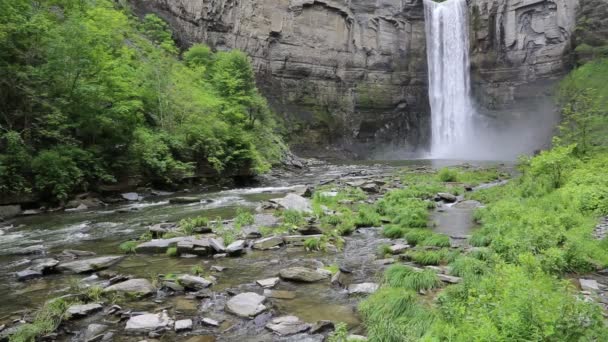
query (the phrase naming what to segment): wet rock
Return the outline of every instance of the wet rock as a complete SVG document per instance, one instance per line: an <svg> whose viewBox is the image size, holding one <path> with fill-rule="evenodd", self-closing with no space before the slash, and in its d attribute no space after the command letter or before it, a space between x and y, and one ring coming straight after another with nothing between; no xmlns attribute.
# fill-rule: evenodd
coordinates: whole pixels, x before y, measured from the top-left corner
<svg viewBox="0 0 608 342"><path fill-rule="evenodd" d="M134 192L130 192L128 193L122 193L121 196L124 200L131 201L139 201L140 199L140 195Z"/></svg>
<svg viewBox="0 0 608 342"><path fill-rule="evenodd" d="M91 303L93 304L74 305L70 306L67 310L66 313L69 317L73 318L84 317L89 315L95 312L100 311L103 309L103 305L96 303Z"/></svg>
<svg viewBox="0 0 608 342"><path fill-rule="evenodd" d="M252 292L245 292L237 295L233 297L226 303L225 310L238 316L243 317L250 318L254 317L262 312L266 310L266 306L262 305L265 300L267 298Z"/></svg>
<svg viewBox="0 0 608 342"><path fill-rule="evenodd" d="M186 288L195 290L199 290L204 289L210 287L213 283L210 281L204 278L196 276L190 275L182 275L178 277L178 282Z"/></svg>
<svg viewBox="0 0 608 342"><path fill-rule="evenodd" d="M181 292L185 291L185 288L175 282L169 281L164 281L163 283L163 287L172 291L177 292Z"/></svg>
<svg viewBox="0 0 608 342"><path fill-rule="evenodd" d="M440 199L438 200L442 200L448 203L453 203L457 201L457 196L454 195L450 193L440 192L442 193L438 193L437 196Z"/></svg>
<svg viewBox="0 0 608 342"><path fill-rule="evenodd" d="M100 257L82 260L78 260L69 262L63 262L55 267L60 271L66 273L83 273L96 271L107 268L111 266L121 260L124 256L103 256L105 257Z"/></svg>
<svg viewBox="0 0 608 342"><path fill-rule="evenodd" d="M482 206L483 205L479 202L474 200L465 200L458 203L453 206L454 208L465 209L474 209Z"/></svg>
<svg viewBox="0 0 608 342"><path fill-rule="evenodd" d="M330 332L334 330L335 330L335 326L333 322L332 321L324 320L320 320L322 321L318 321L311 327L310 332L312 334L321 334Z"/></svg>
<svg viewBox="0 0 608 342"><path fill-rule="evenodd" d="M169 199L169 202L172 204L186 204L200 202L200 198L196 197L183 196L181 197L176 197Z"/></svg>
<svg viewBox="0 0 608 342"><path fill-rule="evenodd" d="M205 325L214 327L218 327L219 326L219 322L213 319L205 317L201 321L202 324Z"/></svg>
<svg viewBox="0 0 608 342"><path fill-rule="evenodd" d="M125 330L129 333L147 333L156 330L164 328L170 329L173 325L173 321L164 310L162 313L154 314L145 314L137 316L132 317L127 321Z"/></svg>
<svg viewBox="0 0 608 342"><path fill-rule="evenodd" d="M8 219L11 218L15 217L21 214L22 210L20 205L6 205L4 206L0 206L0 218Z"/></svg>
<svg viewBox="0 0 608 342"><path fill-rule="evenodd" d="M393 254L400 254L407 250L410 246L406 244L400 243L388 247L392 255Z"/></svg>
<svg viewBox="0 0 608 342"><path fill-rule="evenodd" d="M326 279L329 277L326 273L323 273L313 269L302 267L292 267L290 268L282 269L279 273L281 278L288 280L303 282L314 282Z"/></svg>
<svg viewBox="0 0 608 342"><path fill-rule="evenodd" d="M266 328L281 336L286 336L295 334L303 332L309 330L311 325L301 321L298 317L294 316L283 316L272 319L266 326Z"/></svg>
<svg viewBox="0 0 608 342"><path fill-rule="evenodd" d="M303 246L305 241L308 239L316 238L320 238L323 236L321 235L291 235L289 236L284 236L283 238L286 244L290 244L296 246Z"/></svg>
<svg viewBox="0 0 608 342"><path fill-rule="evenodd" d="M318 226L313 224L310 224L303 227L299 227L297 230L298 233L302 235L309 235L307 236L314 235L319 235L323 234L323 231Z"/></svg>
<svg viewBox="0 0 608 342"><path fill-rule="evenodd" d="M237 256L243 253L245 248L246 243L245 240L237 240L227 246L225 250L228 255L233 256Z"/></svg>
<svg viewBox="0 0 608 342"><path fill-rule="evenodd" d="M95 256L97 254L91 251L85 251L79 250L67 249L62 251L60 254L63 257L68 257L74 259L74 258L91 256Z"/></svg>
<svg viewBox="0 0 608 342"><path fill-rule="evenodd" d="M177 253L180 254L186 254L191 252L194 250L194 246L192 242L193 241L185 240L181 240L183 241L178 241L176 246L177 248Z"/></svg>
<svg viewBox="0 0 608 342"><path fill-rule="evenodd" d="M338 285L343 286L347 284L348 280L348 276L343 272L339 270L339 271L334 274L331 279L331 283L335 285Z"/></svg>
<svg viewBox="0 0 608 342"><path fill-rule="evenodd" d="M219 253L224 253L226 249L226 248L224 244L223 239L210 238L209 240L209 244L212 249L216 252Z"/></svg>
<svg viewBox="0 0 608 342"><path fill-rule="evenodd" d="M16 276L19 281L25 281L41 277L43 276L42 272L30 269L26 269L15 273Z"/></svg>
<svg viewBox="0 0 608 342"><path fill-rule="evenodd" d="M292 291L278 290L271 290L268 289L264 290L264 296L268 298L281 299L287 299L287 300L296 298L296 293Z"/></svg>
<svg viewBox="0 0 608 342"><path fill-rule="evenodd" d="M85 342L90 342L103 340L103 334L110 328L106 325L102 324L95 324L95 323L87 326L87 328L84 334L84 338Z"/></svg>
<svg viewBox="0 0 608 342"><path fill-rule="evenodd" d="M377 265L387 265L395 263L395 259L393 258L387 258L385 259L379 259L374 261L373 263Z"/></svg>
<svg viewBox="0 0 608 342"><path fill-rule="evenodd" d="M283 244L283 238L282 238L278 236L271 236L273 237L269 237L254 241L253 244L252 248L256 249L263 250L269 249L280 245Z"/></svg>
<svg viewBox="0 0 608 342"><path fill-rule="evenodd" d="M175 323L174 328L176 332L179 332L188 330L192 330L193 325L193 321L190 319L184 319L182 320L177 320Z"/></svg>
<svg viewBox="0 0 608 342"><path fill-rule="evenodd" d="M161 223L150 226L148 229L153 236L156 237L160 237L164 234L170 231L174 226L174 224L168 223Z"/></svg>
<svg viewBox="0 0 608 342"><path fill-rule="evenodd" d="M463 280L459 277L451 276L443 274L439 274L437 275L440 280L447 283L456 284L461 282Z"/></svg>
<svg viewBox="0 0 608 342"><path fill-rule="evenodd" d="M599 285L597 281L593 279L579 279L580 286L583 291L590 291L592 292L599 291Z"/></svg>
<svg viewBox="0 0 608 342"><path fill-rule="evenodd" d="M76 207L67 209L65 209L65 212L77 212L87 210L89 207L84 204L81 204Z"/></svg>
<svg viewBox="0 0 608 342"><path fill-rule="evenodd" d="M216 265L210 267L211 270L217 272L222 272L226 269L228 268L222 266Z"/></svg>
<svg viewBox="0 0 608 342"><path fill-rule="evenodd" d="M41 255L46 254L47 250L45 246L41 245L33 245L16 250L10 254L17 255Z"/></svg>
<svg viewBox="0 0 608 342"><path fill-rule="evenodd" d="M150 241L145 242L139 245L135 249L136 253L142 253L161 254L165 253L168 248L177 246L178 242L182 241L186 239L186 237L174 237L176 238L162 239L154 239Z"/></svg>
<svg viewBox="0 0 608 342"><path fill-rule="evenodd" d="M37 259L32 262L32 264L29 268L36 271L40 272L44 274L51 272L59 263L59 261L55 259L49 258L44 258L42 259Z"/></svg>
<svg viewBox="0 0 608 342"><path fill-rule="evenodd" d="M104 293L119 292L133 294L140 296L150 295L156 292L156 290L152 284L146 279L131 279L108 287L103 290Z"/></svg>
<svg viewBox="0 0 608 342"><path fill-rule="evenodd" d="M255 281L257 282L255 283L264 288L272 288L276 286L279 282L281 280L277 277L272 277L274 278L268 278Z"/></svg>
<svg viewBox="0 0 608 342"><path fill-rule="evenodd" d="M361 283L359 284L352 284L348 286L348 293L349 295L368 294L372 294L378 290L379 286L379 285L375 283Z"/></svg>
<svg viewBox="0 0 608 342"><path fill-rule="evenodd" d="M295 210L300 211L306 213L312 213L312 207L309 200L301 196L291 193L282 198L272 199L269 201L276 204L281 208L289 210Z"/></svg>

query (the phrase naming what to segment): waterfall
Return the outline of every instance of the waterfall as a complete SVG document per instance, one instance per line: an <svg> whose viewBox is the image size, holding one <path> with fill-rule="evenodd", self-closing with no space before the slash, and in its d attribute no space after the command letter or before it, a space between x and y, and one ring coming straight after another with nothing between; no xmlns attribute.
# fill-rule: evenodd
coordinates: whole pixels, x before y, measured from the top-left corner
<svg viewBox="0 0 608 342"><path fill-rule="evenodd" d="M470 92L469 64L468 11L466 0L449 0L439 3L429 0L423 0L425 12L427 55L429 80L429 97L431 109L431 157L436 158L456 158L471 154L470 148L475 148L473 140L472 120L474 113Z"/></svg>

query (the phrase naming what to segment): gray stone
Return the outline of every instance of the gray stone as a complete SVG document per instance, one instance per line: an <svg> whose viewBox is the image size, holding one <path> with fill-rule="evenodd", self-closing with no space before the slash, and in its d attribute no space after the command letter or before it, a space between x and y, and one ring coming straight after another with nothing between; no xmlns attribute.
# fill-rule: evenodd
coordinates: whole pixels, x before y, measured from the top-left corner
<svg viewBox="0 0 608 342"><path fill-rule="evenodd" d="M217 327L219 326L219 322L213 319L206 317L201 320L201 323L204 325L215 327Z"/></svg>
<svg viewBox="0 0 608 342"><path fill-rule="evenodd" d="M393 258L385 258L387 259L382 259L374 260L374 262L373 263L377 265L386 265L395 263L395 259Z"/></svg>
<svg viewBox="0 0 608 342"><path fill-rule="evenodd" d="M170 329L173 325L173 321L164 310L162 313L154 314L145 314L137 316L132 317L127 321L125 330L129 333L147 333L158 329L165 328Z"/></svg>
<svg viewBox="0 0 608 342"><path fill-rule="evenodd" d="M326 273L319 272L318 270L314 270L309 268L301 267L292 267L290 268L282 269L279 273L281 278L288 280L303 282L314 282L326 279L329 277Z"/></svg>
<svg viewBox="0 0 608 342"><path fill-rule="evenodd" d="M255 281L257 282L255 283L264 288L272 288L276 286L279 282L281 280L277 277L272 277L274 278L268 278Z"/></svg>
<svg viewBox="0 0 608 342"><path fill-rule="evenodd" d="M168 248L177 246L178 242L188 239L185 237L174 237L176 238L162 239L154 239L150 241L145 242L137 246L135 249L137 253L142 253L161 254L165 253Z"/></svg>
<svg viewBox="0 0 608 342"><path fill-rule="evenodd" d="M209 238L209 243L211 247L215 252L220 253L224 253L226 249L226 248L222 239L211 238L210 240Z"/></svg>
<svg viewBox="0 0 608 342"><path fill-rule="evenodd" d="M450 193L441 192L436 195L442 200L449 203L453 203L457 201L457 196L454 195Z"/></svg>
<svg viewBox="0 0 608 342"><path fill-rule="evenodd" d="M298 317L294 316L282 316L273 319L266 326L266 328L281 336L286 336L295 334L303 332L309 330L311 327L311 325L301 321Z"/></svg>
<svg viewBox="0 0 608 342"><path fill-rule="evenodd" d="M152 284L146 279L132 279L112 285L106 288L102 291L108 293L115 292L119 292L133 294L140 296L144 296L152 294L156 292L156 290Z"/></svg>
<svg viewBox="0 0 608 342"><path fill-rule="evenodd" d="M196 197L183 196L181 197L176 197L169 199L169 202L172 204L184 204L195 203L200 202L200 198Z"/></svg>
<svg viewBox="0 0 608 342"><path fill-rule="evenodd" d="M95 341L102 340L103 336L102 334L108 330L110 328L106 325L102 324L97 324L93 323L88 325L86 330L84 334L84 338L85 342L90 342Z"/></svg>
<svg viewBox="0 0 608 342"><path fill-rule="evenodd" d="M93 304L73 305L71 306L67 309L66 314L70 317L74 318L87 316L95 312L100 311L104 308L102 305L97 303L91 303Z"/></svg>
<svg viewBox="0 0 608 342"><path fill-rule="evenodd" d="M140 199L140 195L134 192L128 192L130 193L125 193L121 194L121 197L126 200L129 201L139 201Z"/></svg>
<svg viewBox="0 0 608 342"><path fill-rule="evenodd" d="M190 319L182 319L184 320L179 320L175 321L175 323L174 328L176 332L186 331L187 330L192 330L193 325L193 321Z"/></svg>
<svg viewBox="0 0 608 342"><path fill-rule="evenodd" d="M178 277L178 282L186 288L196 290L201 290L209 287L214 283L202 277L191 275L182 275Z"/></svg>
<svg viewBox="0 0 608 342"><path fill-rule="evenodd" d="M303 246L305 241L308 239L312 239L314 238L319 239L323 236L320 234L316 234L318 235L296 235L284 236L283 238L286 244L290 244L296 246Z"/></svg>
<svg viewBox="0 0 608 342"><path fill-rule="evenodd" d="M105 256L103 257L98 257L89 259L72 261L68 262L62 262L55 267L60 271L66 273L83 273L97 271L107 268L113 265L119 261L124 257L122 256Z"/></svg>
<svg viewBox="0 0 608 342"><path fill-rule="evenodd" d="M461 282L463 280L459 277L451 276L443 274L437 274L438 278L442 281L447 283L456 284Z"/></svg>
<svg viewBox="0 0 608 342"><path fill-rule="evenodd" d="M30 246L15 250L10 254L19 255L38 255L45 254L46 252L46 247L42 245L34 245Z"/></svg>
<svg viewBox="0 0 608 342"><path fill-rule="evenodd" d="M402 253L409 248L410 248L410 246L406 244L399 243L389 247L389 251L390 250L392 254L400 254Z"/></svg>
<svg viewBox="0 0 608 342"><path fill-rule="evenodd" d="M278 236L271 236L273 237L269 237L254 241L253 244L252 248L257 249L264 250L272 248L280 245L283 244L283 238Z"/></svg>
<svg viewBox="0 0 608 342"><path fill-rule="evenodd" d="M16 276L19 281L25 281L41 277L43 276L42 272L30 269L26 269L15 273Z"/></svg>
<svg viewBox="0 0 608 342"><path fill-rule="evenodd" d="M245 244L246 244L245 240L237 240L227 246L225 250L228 255L232 256L236 256L242 254L245 248Z"/></svg>
<svg viewBox="0 0 608 342"><path fill-rule="evenodd" d="M276 204L280 207L284 209L291 210L295 210L306 213L312 213L312 207L310 203L310 200L298 195L291 193L282 198L278 198L270 200L271 202Z"/></svg>
<svg viewBox="0 0 608 342"><path fill-rule="evenodd" d="M0 218L8 219L11 218L18 216L21 212L21 206L19 205L6 205L4 206L0 206Z"/></svg>
<svg viewBox="0 0 608 342"><path fill-rule="evenodd" d="M42 273L47 273L53 270L59 263L59 261L55 259L49 258L45 258L41 259L37 259L33 261L31 266L29 267L30 269L38 271Z"/></svg>
<svg viewBox="0 0 608 342"><path fill-rule="evenodd" d="M348 294L351 295L356 295L361 294L365 295L368 294L372 294L378 290L379 286L378 284L374 283L362 283L358 284L352 284L348 286Z"/></svg>
<svg viewBox="0 0 608 342"><path fill-rule="evenodd" d="M594 292L599 291L599 285L597 281L593 279L579 279L580 286L583 291L589 291Z"/></svg>
<svg viewBox="0 0 608 342"><path fill-rule="evenodd" d="M266 306L262 305L265 300L267 298L252 292L238 294L227 301L225 309L229 312L241 317L252 318L266 310Z"/></svg>

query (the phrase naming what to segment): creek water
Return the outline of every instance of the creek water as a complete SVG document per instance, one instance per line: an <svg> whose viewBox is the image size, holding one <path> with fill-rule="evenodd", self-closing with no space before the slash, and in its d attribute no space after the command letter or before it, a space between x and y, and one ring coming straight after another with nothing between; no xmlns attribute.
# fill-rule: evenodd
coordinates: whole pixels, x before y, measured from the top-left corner
<svg viewBox="0 0 608 342"><path fill-rule="evenodd" d="M306 184L321 184L337 179L344 180L383 176L391 177L399 166L422 167L456 165L461 161L414 160L407 161L350 163L317 165L295 172L282 172L266 176L258 187L233 189L211 192L188 192L187 196L196 195L204 199L200 203L186 204L170 204L169 199L180 194L150 197L136 202L130 202L82 212L57 212L19 218L4 223L15 226L0 236L0 319L14 316L14 311L37 308L47 299L69 293L69 284L83 280L87 275L78 276L52 275L25 282L18 282L12 273L27 268L27 261L32 255L18 255L21 249L35 245L43 245L51 255L67 249L92 251L101 256L122 254L118 247L121 242L138 237L152 224L201 215L228 219L234 216L238 207L253 210L265 200L284 196L291 191ZM381 228L360 229L347 239L344 250L337 253L307 252L301 247L289 247L274 251L251 251L241 258L208 259L171 258L164 255L129 255L111 269L122 274L153 279L159 274L187 272L195 265L201 265L207 274L214 274L210 269L214 265L226 267L223 272L215 274L218 278L214 291L251 286L256 280L274 276L283 268L298 264L319 261L326 265L352 265L352 282L375 281L383 268L374 263L379 245L390 242L381 236ZM352 326L359 326L359 320L356 313L357 298L349 297L345 290L325 284L292 284L282 282L277 289L295 291L296 299L275 301L275 309L282 314L292 314L312 323L322 319L345 322ZM200 304L195 300L173 297L157 302L151 300L133 303L132 309L148 310L169 305L183 315L190 311L195 314ZM470 210L461 211L445 210L437 214L438 230L458 222L458 234L466 234L471 227ZM226 331L233 339L249 330ZM232 320L228 316L226 325Z"/></svg>

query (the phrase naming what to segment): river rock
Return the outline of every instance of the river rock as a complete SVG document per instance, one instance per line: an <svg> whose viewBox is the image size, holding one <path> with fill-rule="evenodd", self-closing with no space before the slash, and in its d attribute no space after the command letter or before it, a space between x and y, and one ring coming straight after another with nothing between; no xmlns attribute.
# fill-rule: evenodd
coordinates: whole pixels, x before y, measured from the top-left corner
<svg viewBox="0 0 608 342"><path fill-rule="evenodd" d="M132 333L147 333L158 329L165 328L171 328L173 325L173 321L164 310L162 313L154 314L145 314L137 316L132 317L127 321L126 326L126 331Z"/></svg>
<svg viewBox="0 0 608 342"><path fill-rule="evenodd" d="M223 239L219 238L210 238L209 241L210 246L215 252L220 253L224 253L226 249L225 245L224 244Z"/></svg>
<svg viewBox="0 0 608 342"><path fill-rule="evenodd" d="M107 293L114 292L119 292L133 294L140 296L144 296L152 294L156 292L156 290L152 284L146 279L131 279L105 288L103 292Z"/></svg>
<svg viewBox="0 0 608 342"><path fill-rule="evenodd" d="M193 321L190 319L184 319L182 320L177 320L175 323L174 328L176 332L179 332L187 330L192 330L193 325Z"/></svg>
<svg viewBox="0 0 608 342"><path fill-rule="evenodd" d="M274 278L268 278L255 281L257 282L255 283L264 288L272 288L276 286L279 282L281 280L277 277L272 277Z"/></svg>
<svg viewBox="0 0 608 342"><path fill-rule="evenodd" d="M139 201L140 199L140 195L134 192L130 192L128 193L122 193L121 196L124 199L128 201Z"/></svg>
<svg viewBox="0 0 608 342"><path fill-rule="evenodd" d="M15 273L16 276L19 281L25 281L41 277L43 276L42 272L30 269L26 269Z"/></svg>
<svg viewBox="0 0 608 342"><path fill-rule="evenodd" d="M71 306L67 309L66 314L70 317L74 318L87 316L95 312L100 311L103 309L103 305L96 303L91 303L93 304L73 305Z"/></svg>
<svg viewBox="0 0 608 342"><path fill-rule="evenodd" d="M437 274L438 278L442 281L447 283L456 284L461 282L463 280L459 277L451 276L443 274Z"/></svg>
<svg viewBox="0 0 608 342"><path fill-rule="evenodd" d="M585 291L594 291L594 292L599 290L599 285L597 281L593 279L579 279L579 282L582 290Z"/></svg>
<svg viewBox="0 0 608 342"><path fill-rule="evenodd" d="M252 248L262 250L266 250L280 245L284 243L283 238L282 238L278 236L273 236L269 237L254 241L253 244Z"/></svg>
<svg viewBox="0 0 608 342"><path fill-rule="evenodd" d="M266 326L266 328L281 336L286 336L295 334L309 330L311 327L311 325L301 321L298 317L294 316L283 316L272 319Z"/></svg>
<svg viewBox="0 0 608 342"><path fill-rule="evenodd" d="M186 204L200 202L200 198L196 197L184 196L180 197L176 197L169 199L169 202L172 204Z"/></svg>
<svg viewBox="0 0 608 342"><path fill-rule="evenodd" d="M279 272L281 278L288 280L304 282L314 282L326 279L329 277L328 274L320 272L317 270L312 269L303 267L293 267L289 268L283 269Z"/></svg>
<svg viewBox="0 0 608 342"><path fill-rule="evenodd" d="M457 201L457 196L454 195L450 193L442 192L440 193L438 193L437 196L439 199L449 203L453 203Z"/></svg>
<svg viewBox="0 0 608 342"><path fill-rule="evenodd" d="M348 286L348 295L367 294L372 294L378 290L379 286L378 284L374 283L362 283L358 284L352 284Z"/></svg>
<svg viewBox="0 0 608 342"><path fill-rule="evenodd" d="M148 241L136 246L135 251L138 253L142 253L161 254L165 253L168 248L177 246L178 242L186 240L186 237L174 237L176 238L162 239L155 239Z"/></svg>
<svg viewBox="0 0 608 342"><path fill-rule="evenodd" d="M253 318L257 315L266 310L266 306L262 305L265 300L267 298L252 292L245 292L237 295L231 298L226 304L225 309L229 312L241 317Z"/></svg>
<svg viewBox="0 0 608 342"><path fill-rule="evenodd" d="M283 299L292 299L296 298L296 293L292 291L279 290L275 290L265 289L264 292L264 296L268 298Z"/></svg>
<svg viewBox="0 0 608 342"><path fill-rule="evenodd" d="M34 245L26 247L19 249L18 249L11 253L11 254L16 255L40 255L45 254L47 250L45 246L41 245Z"/></svg>
<svg viewBox="0 0 608 342"><path fill-rule="evenodd" d="M59 263L59 261L55 259L49 258L45 258L41 259L37 259L33 261L31 266L29 268L33 270L38 271L42 273L47 273L53 270Z"/></svg>
<svg viewBox="0 0 608 342"><path fill-rule="evenodd" d="M335 330L335 325L332 321L326 320L320 320L315 323L311 328L310 333L313 334L322 333L326 333Z"/></svg>
<svg viewBox="0 0 608 342"><path fill-rule="evenodd" d="M215 327L217 327L219 326L219 322L218 321L211 318L206 317L201 320L201 323L204 325Z"/></svg>
<svg viewBox="0 0 608 342"><path fill-rule="evenodd" d="M281 198L272 199L269 201L276 204L280 207L287 210L295 210L306 213L312 213L312 207L309 200L301 196L292 193L288 193L285 197Z"/></svg>
<svg viewBox="0 0 608 342"><path fill-rule="evenodd" d="M389 247L391 254L400 254L409 248L411 247L407 244L399 243Z"/></svg>
<svg viewBox="0 0 608 342"><path fill-rule="evenodd" d="M290 244L296 246L303 246L305 241L308 239L315 239L313 238L319 239L323 236L321 235L292 235L288 236L284 236L283 238L286 244Z"/></svg>
<svg viewBox="0 0 608 342"><path fill-rule="evenodd" d="M79 260L67 262L63 262L56 266L59 271L66 273L83 273L96 271L104 269L109 267L121 260L124 256L103 256L105 257L100 257L82 260Z"/></svg>
<svg viewBox="0 0 608 342"><path fill-rule="evenodd" d="M243 253L246 244L245 240L237 240L227 246L225 250L228 255L233 256L237 256Z"/></svg>
<svg viewBox="0 0 608 342"><path fill-rule="evenodd" d="M186 288L195 290L199 290L204 289L210 287L213 283L210 281L204 278L192 275L182 275L178 277L178 282Z"/></svg>
<svg viewBox="0 0 608 342"><path fill-rule="evenodd" d="M102 334L110 328L106 325L102 324L97 324L93 323L88 325L86 330L84 334L84 338L85 342L91 342L95 341L102 340Z"/></svg>

